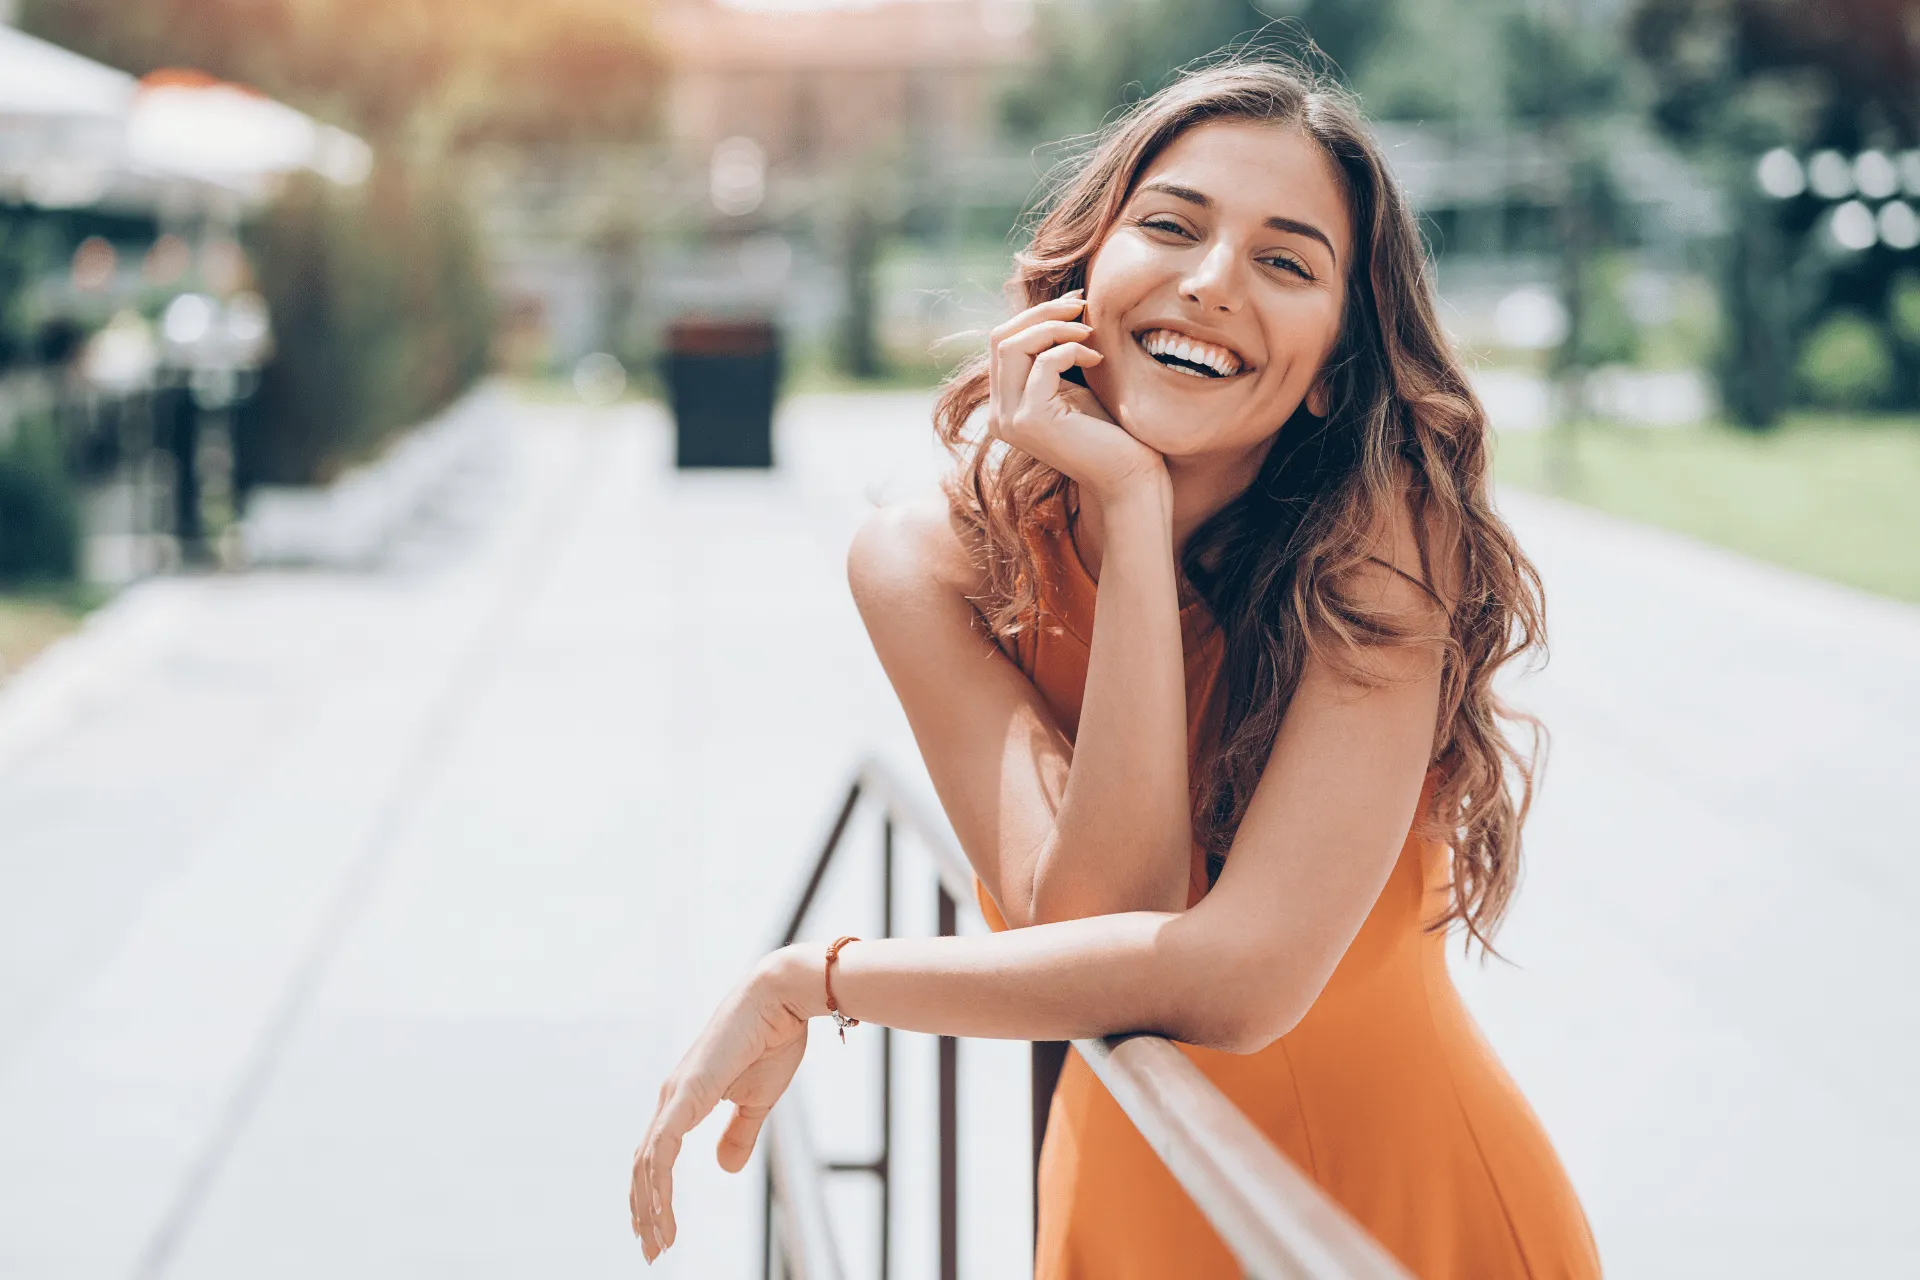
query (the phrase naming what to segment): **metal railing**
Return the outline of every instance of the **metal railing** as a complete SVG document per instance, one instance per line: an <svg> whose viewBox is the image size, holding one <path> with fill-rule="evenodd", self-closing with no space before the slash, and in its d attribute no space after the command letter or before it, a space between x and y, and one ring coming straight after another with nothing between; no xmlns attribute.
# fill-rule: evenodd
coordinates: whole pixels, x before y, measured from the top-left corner
<svg viewBox="0 0 1920 1280"><path fill-rule="evenodd" d="M1148 1034L1073 1041L1080 1054L1198 1206L1245 1271L1257 1280L1410 1280L1408 1273L1339 1206L1270 1142L1170 1041ZM763 1278L842 1280L843 1270L822 1191L824 1174L859 1173L879 1179L879 1277L889 1278L892 1217L893 1031L881 1027L880 1148L870 1161L822 1163L810 1143L800 1102L793 1091L774 1111L768 1130L763 1228ZM881 809L882 936L892 936L896 834L904 828L930 856L936 876L938 933L955 934L960 902L975 914L972 869L941 812L922 799L879 760L869 758L857 771L779 944L796 941L857 809L865 799ZM938 1038L939 1279L959 1280L958 1114L958 1045L953 1037ZM1033 1135L1035 1163L1061 1057L1050 1045L1034 1045Z"/></svg>

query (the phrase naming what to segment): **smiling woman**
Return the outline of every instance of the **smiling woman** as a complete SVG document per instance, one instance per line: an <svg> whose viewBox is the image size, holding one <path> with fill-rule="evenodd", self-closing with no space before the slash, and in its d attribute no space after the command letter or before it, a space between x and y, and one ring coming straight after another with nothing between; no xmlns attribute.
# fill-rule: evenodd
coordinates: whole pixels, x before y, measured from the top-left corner
<svg viewBox="0 0 1920 1280"><path fill-rule="evenodd" d="M1112 124L1039 221L1009 290L1022 308L943 392L935 423L957 460L945 492L875 514L849 556L854 594L977 879L993 937L794 946L773 954L718 1012L670 1080L635 1162L630 1207L649 1259L672 1242L671 1168L684 1134L724 1099L736 1103L718 1157L737 1170L803 1054L807 1019L824 1015L938 1034L1057 1040L1148 1029L1170 1037L1284 1151L1417 1275L1443 1278L1598 1275L1598 1259L1579 1204L1544 1133L1474 1026L1448 976L1443 946L1454 928L1486 945L1515 880L1532 763L1508 738L1492 674L1541 639L1538 579L1488 502L1487 424L1439 330L1413 216L1350 101L1292 67L1243 61L1185 76ZM1082 1061L1071 1057L1058 1084L1041 1159L1036 1274L1044 1279L1238 1276L1233 1257Z"/></svg>

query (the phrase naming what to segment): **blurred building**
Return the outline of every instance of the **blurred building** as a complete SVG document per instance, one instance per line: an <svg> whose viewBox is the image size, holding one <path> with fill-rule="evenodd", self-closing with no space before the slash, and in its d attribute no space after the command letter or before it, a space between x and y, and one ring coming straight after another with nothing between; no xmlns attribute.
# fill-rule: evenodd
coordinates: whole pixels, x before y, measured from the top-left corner
<svg viewBox="0 0 1920 1280"><path fill-rule="evenodd" d="M676 0L661 7L655 22L673 68L666 121L671 143L682 155L704 158L729 137L751 137L763 148L769 165L806 172L895 158L930 167L989 151L996 140L997 92L1003 74L1026 57L1032 6L1019 0L902 0L854 6L782 10L729 5L707 0Z"/></svg>
<svg viewBox="0 0 1920 1280"><path fill-rule="evenodd" d="M564 367L596 348L643 361L665 320L690 310L773 312L797 340L813 343L842 325L856 294L871 287L874 243L899 236L950 239L981 231L996 244L1037 183L1028 155L1004 148L998 129L1002 89L1009 74L1029 56L1032 9L1028 0L895 0L799 8L742 0L664 0L653 17L667 66L659 137L651 144L549 151L533 160L503 158L480 178L513 338L532 362Z"/></svg>

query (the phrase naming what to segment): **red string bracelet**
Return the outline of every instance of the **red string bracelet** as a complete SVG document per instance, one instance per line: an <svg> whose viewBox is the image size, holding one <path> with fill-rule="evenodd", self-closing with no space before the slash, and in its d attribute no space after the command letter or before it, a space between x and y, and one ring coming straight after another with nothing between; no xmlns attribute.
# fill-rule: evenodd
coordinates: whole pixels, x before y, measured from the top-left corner
<svg viewBox="0 0 1920 1280"><path fill-rule="evenodd" d="M860 1025L858 1020L848 1016L840 1010L833 991L831 975L833 965L843 947L849 943L860 941L858 937L847 935L837 939L826 949L824 970L826 1005L838 1028L841 1041L845 1044L845 1028Z"/></svg>

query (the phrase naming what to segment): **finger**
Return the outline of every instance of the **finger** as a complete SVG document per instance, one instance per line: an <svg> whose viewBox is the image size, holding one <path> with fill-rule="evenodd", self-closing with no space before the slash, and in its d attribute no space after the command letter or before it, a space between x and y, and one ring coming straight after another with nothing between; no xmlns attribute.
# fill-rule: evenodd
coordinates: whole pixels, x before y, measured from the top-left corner
<svg viewBox="0 0 1920 1280"><path fill-rule="evenodd" d="M1054 320L1039 323L1007 337L997 344L993 389L1003 416L1020 403L1031 373L1033 359L1042 352L1065 343L1077 342L1091 336L1092 327L1078 321Z"/></svg>
<svg viewBox="0 0 1920 1280"><path fill-rule="evenodd" d="M991 332L988 343L990 392L1009 412L1018 399L1029 370L1029 361L1018 352L1001 350L1006 341L1040 324L1070 320L1085 308L1082 291L1077 290L1060 298L1028 308Z"/></svg>
<svg viewBox="0 0 1920 1280"><path fill-rule="evenodd" d="M1079 343L1064 343L1051 348L1035 358L1019 402L1018 416L1045 414L1049 403L1073 386L1060 376L1070 367L1090 367L1104 360L1104 354ZM1079 412L1080 405L1069 405Z"/></svg>
<svg viewBox="0 0 1920 1280"><path fill-rule="evenodd" d="M1062 384L1061 375L1070 367L1090 367L1105 359L1103 354L1081 343L1071 342L1054 346L1035 358L1022 395L1021 405L1024 410L1036 409L1058 394Z"/></svg>
<svg viewBox="0 0 1920 1280"><path fill-rule="evenodd" d="M677 1133L664 1132L657 1138L648 1160L650 1204L657 1253L672 1246L676 1233L676 1222L673 1210L673 1168L681 1147L681 1138Z"/></svg>
<svg viewBox="0 0 1920 1280"><path fill-rule="evenodd" d="M637 1239L641 1233L641 1221L638 1190L639 1184L639 1170L641 1158L641 1149L635 1149L629 1185L629 1204L631 1229Z"/></svg>
<svg viewBox="0 0 1920 1280"><path fill-rule="evenodd" d="M758 1135L771 1110L770 1106L738 1105L716 1149L716 1156L721 1168L730 1173L737 1173L745 1166L756 1144Z"/></svg>
<svg viewBox="0 0 1920 1280"><path fill-rule="evenodd" d="M1083 287L1068 292L1058 297L1030 306L997 326L989 334L989 346L993 345L1041 320L1068 318L1080 312L1086 305Z"/></svg>
<svg viewBox="0 0 1920 1280"><path fill-rule="evenodd" d="M1036 356L1050 347L1063 343L1078 341L1092 334L1092 326L1076 320L1052 320L1039 323L1006 338L1000 342L999 349L1003 355L1016 353L1030 357Z"/></svg>
<svg viewBox="0 0 1920 1280"><path fill-rule="evenodd" d="M642 1246L644 1256L649 1263L658 1255L651 1205L650 1180L648 1169L648 1159L651 1143L651 1135L636 1153L630 1187L630 1207L633 1217L633 1229Z"/></svg>

